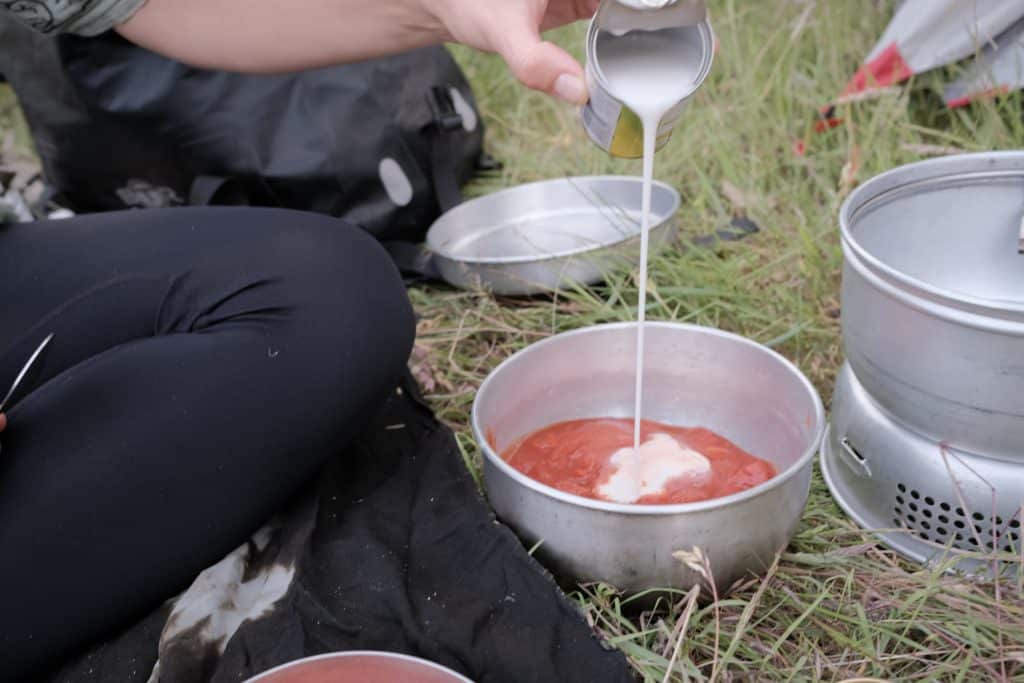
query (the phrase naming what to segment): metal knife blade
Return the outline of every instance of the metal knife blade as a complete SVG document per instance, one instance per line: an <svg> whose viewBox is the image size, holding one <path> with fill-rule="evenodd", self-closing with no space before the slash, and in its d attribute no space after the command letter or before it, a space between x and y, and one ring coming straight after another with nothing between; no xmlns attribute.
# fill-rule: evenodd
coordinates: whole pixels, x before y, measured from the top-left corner
<svg viewBox="0 0 1024 683"><path fill-rule="evenodd" d="M18 388L29 372L51 341L54 335L51 332L36 349L18 374L6 395L0 403L0 412L3 412L9 402L14 395Z"/></svg>

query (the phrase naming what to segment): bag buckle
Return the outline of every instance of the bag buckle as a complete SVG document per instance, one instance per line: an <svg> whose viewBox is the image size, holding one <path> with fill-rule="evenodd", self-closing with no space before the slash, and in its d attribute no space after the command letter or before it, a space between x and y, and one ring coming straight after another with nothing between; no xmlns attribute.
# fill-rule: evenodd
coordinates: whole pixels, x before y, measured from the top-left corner
<svg viewBox="0 0 1024 683"><path fill-rule="evenodd" d="M450 92L441 86L433 86L428 95L428 102L434 118L434 123L441 132L453 132L463 129L463 116L456 111Z"/></svg>

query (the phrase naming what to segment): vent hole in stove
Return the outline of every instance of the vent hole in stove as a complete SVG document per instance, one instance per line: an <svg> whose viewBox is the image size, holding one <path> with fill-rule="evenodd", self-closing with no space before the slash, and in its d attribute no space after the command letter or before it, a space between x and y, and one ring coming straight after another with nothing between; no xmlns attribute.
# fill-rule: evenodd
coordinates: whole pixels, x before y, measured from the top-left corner
<svg viewBox="0 0 1024 683"><path fill-rule="evenodd" d="M976 551L980 549L999 550L1015 554L1021 552L1021 521L1018 513L1006 523L999 514L993 518L981 512L967 511L951 502L938 499L900 482L896 486L893 522L897 528L903 528L915 533L920 539L943 545L951 544L955 548L968 551Z"/></svg>

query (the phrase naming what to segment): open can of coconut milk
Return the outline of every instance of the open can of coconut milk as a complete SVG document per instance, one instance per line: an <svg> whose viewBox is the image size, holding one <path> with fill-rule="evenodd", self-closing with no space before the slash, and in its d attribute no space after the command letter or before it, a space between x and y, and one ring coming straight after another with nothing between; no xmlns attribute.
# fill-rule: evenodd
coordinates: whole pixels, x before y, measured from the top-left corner
<svg viewBox="0 0 1024 683"><path fill-rule="evenodd" d="M667 143L687 103L706 78L710 71L714 52L714 37L702 0L679 0L658 9L641 9L633 3L620 0L604 0L590 23L586 39L586 62L585 73L591 100L581 110L582 124L588 135L597 145L613 156L627 158L640 158L643 153L643 126L639 116L611 92L605 70L613 67L644 69L643 59L638 61L625 41L641 39L649 43L656 42L664 45L664 49L658 49L658 58L678 60L680 79L692 80L692 89L666 113L659 124L656 148L660 149Z"/></svg>

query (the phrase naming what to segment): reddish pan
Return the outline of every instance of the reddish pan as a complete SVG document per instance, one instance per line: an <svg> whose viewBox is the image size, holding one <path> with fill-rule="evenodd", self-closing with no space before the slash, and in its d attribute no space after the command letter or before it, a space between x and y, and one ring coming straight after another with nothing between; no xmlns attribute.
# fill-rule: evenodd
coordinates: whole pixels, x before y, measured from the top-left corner
<svg viewBox="0 0 1024 683"><path fill-rule="evenodd" d="M385 652L356 651L323 655L295 661L270 670L251 679L246 683L473 683L470 680L435 663L405 655Z"/></svg>

